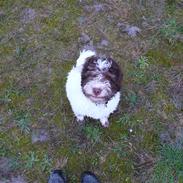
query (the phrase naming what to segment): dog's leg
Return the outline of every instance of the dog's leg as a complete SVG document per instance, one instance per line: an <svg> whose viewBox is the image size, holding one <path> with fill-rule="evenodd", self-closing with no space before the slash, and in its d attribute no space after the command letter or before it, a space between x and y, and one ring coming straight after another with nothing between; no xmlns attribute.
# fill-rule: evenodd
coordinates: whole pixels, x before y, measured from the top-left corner
<svg viewBox="0 0 183 183"><path fill-rule="evenodd" d="M78 115L80 114L76 115L77 121L78 122L82 123L84 120L84 116L82 115Z"/></svg>
<svg viewBox="0 0 183 183"><path fill-rule="evenodd" d="M100 121L103 127L109 127L109 122L107 117L103 117L105 118L100 119Z"/></svg>
<svg viewBox="0 0 183 183"><path fill-rule="evenodd" d="M84 50L80 52L80 55L76 62L76 65L77 67L83 65L86 61L86 59L92 56L96 55L96 53L94 51L90 50Z"/></svg>

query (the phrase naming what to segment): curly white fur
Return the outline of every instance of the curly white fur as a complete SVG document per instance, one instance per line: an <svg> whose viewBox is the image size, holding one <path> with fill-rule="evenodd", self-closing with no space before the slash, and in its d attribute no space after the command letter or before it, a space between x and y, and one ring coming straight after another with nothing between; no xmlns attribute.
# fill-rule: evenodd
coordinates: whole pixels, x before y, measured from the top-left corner
<svg viewBox="0 0 183 183"><path fill-rule="evenodd" d="M109 125L108 119L111 113L113 113L116 109L119 103L120 99L120 92L118 92L106 103L108 104L97 104L93 102L83 94L81 86L81 74L83 67L84 64L87 58L95 55L97 54L93 51L89 50L85 50L81 52L76 64L68 74L66 85L66 91L68 99L71 105L73 111L78 120L83 120L85 116L100 120L100 121L105 128Z"/></svg>

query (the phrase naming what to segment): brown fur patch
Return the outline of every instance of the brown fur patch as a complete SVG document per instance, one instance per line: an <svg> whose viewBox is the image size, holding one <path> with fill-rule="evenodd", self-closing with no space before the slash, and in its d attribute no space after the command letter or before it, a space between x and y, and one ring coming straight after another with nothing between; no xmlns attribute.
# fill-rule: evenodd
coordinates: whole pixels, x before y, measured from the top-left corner
<svg viewBox="0 0 183 183"><path fill-rule="evenodd" d="M103 79L101 80L106 81L104 80L109 81L109 82L111 86L112 96L111 94L110 99L116 92L120 91L121 87L122 78L123 76L119 66L118 65L112 58L107 58L108 61L112 63L110 68L109 69L101 70L97 67L97 59L103 59L95 56L92 57L88 58L88 59L85 63L83 68L81 76L82 78L81 86L84 87L85 84L90 81L94 79L98 76L101 75Z"/></svg>

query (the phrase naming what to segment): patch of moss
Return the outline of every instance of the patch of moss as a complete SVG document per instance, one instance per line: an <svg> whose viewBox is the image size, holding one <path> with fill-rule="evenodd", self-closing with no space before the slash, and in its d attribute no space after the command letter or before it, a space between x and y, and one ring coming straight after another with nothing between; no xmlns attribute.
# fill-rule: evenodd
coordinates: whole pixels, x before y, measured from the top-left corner
<svg viewBox="0 0 183 183"><path fill-rule="evenodd" d="M151 62L156 65L160 65L165 67L169 67L173 66L182 62L182 57L181 57L183 50L183 43L179 42L174 43L176 44L170 45L166 44L162 42L162 45L157 49L152 49L148 51L146 55L151 58Z"/></svg>
<svg viewBox="0 0 183 183"><path fill-rule="evenodd" d="M128 183L132 182L131 175L133 171L133 165L126 159L120 159L115 153L111 153L107 158L105 162L102 166L102 169L105 175L107 175L107 180L104 176L102 179L105 183L105 181L108 182L110 180L111 183L123 182Z"/></svg>
<svg viewBox="0 0 183 183"><path fill-rule="evenodd" d="M146 133L144 133L143 138L142 144L142 148L148 149L149 151L153 151L153 152L157 151L158 148L160 144L159 140L159 136L158 133L153 130L149 130L151 131L146 131Z"/></svg>
<svg viewBox="0 0 183 183"><path fill-rule="evenodd" d="M147 54L147 56L151 57L152 59L153 64L156 64L168 67L170 67L172 63L170 59L171 58L167 58L169 57L161 51L159 50L149 50Z"/></svg>
<svg viewBox="0 0 183 183"><path fill-rule="evenodd" d="M171 103L169 103L163 106L163 111L167 112L165 113L170 113L174 111L175 110L175 106Z"/></svg>
<svg viewBox="0 0 183 183"><path fill-rule="evenodd" d="M110 127L106 129L101 128L103 129L101 130L104 130L104 133L102 137L103 141L106 141L107 143L108 139L115 140L113 141L117 140L118 141L122 135L127 134L128 132L128 130L126 124L120 124L119 119L119 117L112 116L110 119Z"/></svg>
<svg viewBox="0 0 183 183"><path fill-rule="evenodd" d="M4 45L0 46L0 52L4 54L1 56L5 57L5 55L9 55L13 53L14 49L15 48L11 48L13 47L9 45Z"/></svg>

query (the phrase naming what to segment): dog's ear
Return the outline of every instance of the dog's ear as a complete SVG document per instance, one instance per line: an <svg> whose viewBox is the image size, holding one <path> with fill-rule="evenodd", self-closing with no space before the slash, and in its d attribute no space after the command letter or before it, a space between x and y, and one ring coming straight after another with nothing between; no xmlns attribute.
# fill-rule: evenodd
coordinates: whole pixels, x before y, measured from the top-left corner
<svg viewBox="0 0 183 183"><path fill-rule="evenodd" d="M94 73L96 69L96 65L95 62L97 61L97 57L96 56L92 56L87 58L82 70L81 77L81 86L85 85L88 80L89 79L91 79L92 78Z"/></svg>
<svg viewBox="0 0 183 183"><path fill-rule="evenodd" d="M109 72L113 77L112 79L115 85L116 90L119 91L121 88L123 78L123 74L121 69L119 65L118 65L116 61L115 62L112 58L108 58L108 60L112 63L110 69L109 67Z"/></svg>
<svg viewBox="0 0 183 183"><path fill-rule="evenodd" d="M92 63L96 63L96 62L98 58L97 56L92 56L87 58L87 62Z"/></svg>
<svg viewBox="0 0 183 183"><path fill-rule="evenodd" d="M83 69L84 72L91 71L96 69L96 64L98 57L96 56L92 56L87 58L85 63Z"/></svg>

